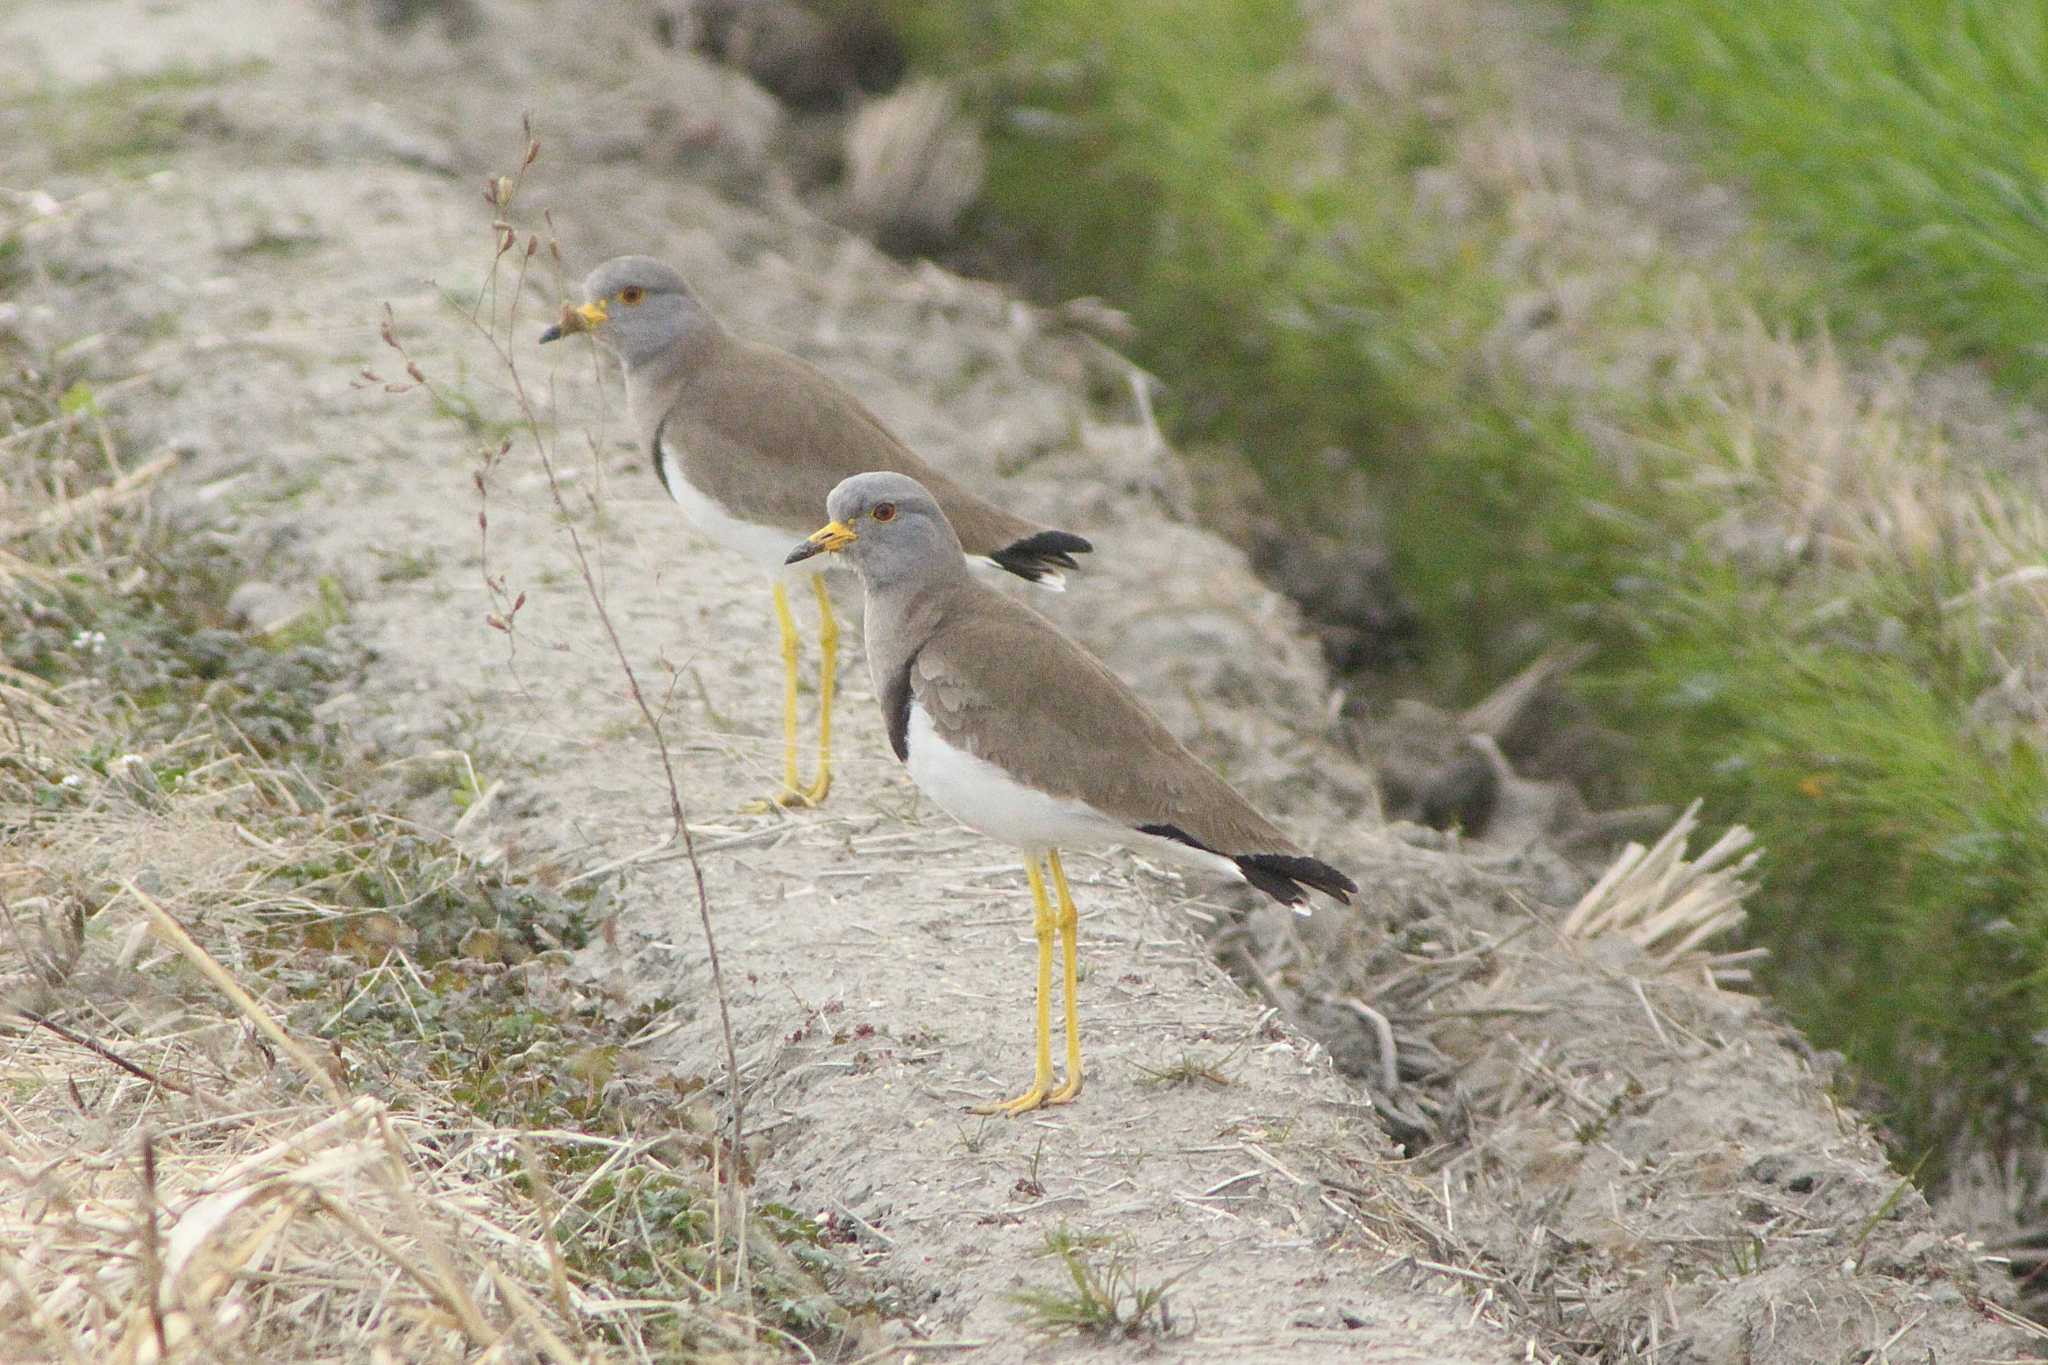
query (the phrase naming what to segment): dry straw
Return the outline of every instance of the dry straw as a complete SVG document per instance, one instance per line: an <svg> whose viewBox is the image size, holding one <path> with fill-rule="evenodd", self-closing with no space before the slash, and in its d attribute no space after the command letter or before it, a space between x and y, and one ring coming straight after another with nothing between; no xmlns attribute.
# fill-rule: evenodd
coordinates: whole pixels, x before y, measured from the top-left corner
<svg viewBox="0 0 2048 1365"><path fill-rule="evenodd" d="M0 827L10 831L0 866L0 1359L82 1361L348 1358L402 1360L660 1358L667 1323L687 1312L696 1339L740 1349L750 1334L702 1284L630 1299L564 1269L551 1251L555 1199L538 1196L537 1167L510 1160L515 1145L556 1151L605 1141L566 1132L523 1132L484 1120L431 1090L404 1092L405 1112L349 1086L342 1057L284 1022L291 996L251 960L265 930L309 921L343 927L362 913L288 888L286 870L348 855L347 832L318 816L295 818L278 794L291 775L261 769L217 734L178 737L138 758L162 766L181 753L195 775L167 815L131 800L116 778L60 762L98 719L36 679L9 680L19 763L0 773ZM75 776L76 808L40 812L36 793ZM158 893L118 880L121 868L145 868Z"/></svg>
<svg viewBox="0 0 2048 1365"><path fill-rule="evenodd" d="M1659 971L1702 971L1709 985L1729 985L1748 981L1750 972L1741 964L1754 958L1754 949L1716 955L1704 951L1708 941L1735 931L1746 918L1741 903L1754 887L1748 876L1761 856L1750 830L1733 825L1699 857L1687 858L1687 844L1697 827L1700 802L1694 801L1654 846L1630 843L1567 915L1561 929L1566 936L1583 940L1618 933L1636 945Z"/></svg>

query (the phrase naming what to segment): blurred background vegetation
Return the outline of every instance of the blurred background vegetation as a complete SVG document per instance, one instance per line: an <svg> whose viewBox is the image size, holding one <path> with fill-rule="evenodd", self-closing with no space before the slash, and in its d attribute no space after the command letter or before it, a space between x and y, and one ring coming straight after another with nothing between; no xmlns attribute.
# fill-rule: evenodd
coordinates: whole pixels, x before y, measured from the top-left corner
<svg viewBox="0 0 2048 1365"><path fill-rule="evenodd" d="M1824 267L1831 317L1860 331L1873 323L1914 333L1949 355L1976 360L2013 391L2036 401L2047 395L2048 180L2048 8L1986 0L1890 0L1844 5L1756 6L1720 0L1570 0L1578 31L1662 118L1700 133L1696 144L1707 166L1747 184L1773 229L1815 250L1812 260Z"/></svg>
<svg viewBox="0 0 2048 1365"><path fill-rule="evenodd" d="M1288 0L1011 0L972 8L896 0L915 70L955 78L990 139L989 181L971 228L980 260L1053 300L1095 294L1131 317L1133 358L1162 379L1168 436L1200 458L1243 459L1294 523L1333 535L1383 536L1393 583L1420 625L1417 662L1364 686L1464 705L1557 644L1597 645L1574 685L1599 722L1633 741L1609 797L1708 798L1718 819L1754 826L1769 849L1767 892L1751 913L1774 995L1818 1043L1849 1055L1905 1166L1938 1184L1968 1168L2000 1168L2011 1213L2039 1217L2038 1159L2048 1116L2048 779L2039 756L2044 550L2038 399L2044 383L2048 8L1959 0L1760 7L1721 0L1576 0L1561 34L1541 16L1457 27L1415 4L1307 5ZM1691 160L1738 189L1725 231L1689 230L1679 185L1630 186L1597 146L1551 147L1557 102L1583 97L1598 128L1601 94L1556 89L1519 54L1518 21L1596 57Z"/></svg>

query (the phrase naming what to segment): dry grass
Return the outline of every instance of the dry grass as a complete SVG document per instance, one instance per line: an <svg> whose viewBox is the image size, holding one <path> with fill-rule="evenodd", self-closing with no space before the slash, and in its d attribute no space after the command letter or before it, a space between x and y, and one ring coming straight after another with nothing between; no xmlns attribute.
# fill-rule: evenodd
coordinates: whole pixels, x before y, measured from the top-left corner
<svg viewBox="0 0 2048 1365"><path fill-rule="evenodd" d="M1653 846L1630 843L1567 915L1560 929L1568 937L1588 939L1604 934L1620 934L1638 947L1657 971L1700 971L1709 985L1747 983L1751 973L1739 964L1754 959L1755 949L1715 955L1706 951L1711 940L1737 932L1746 917L1741 902L1753 889L1751 875L1762 855L1750 831L1740 826L1728 828L1703 854L1688 860L1688 841L1697 828L1700 805L1695 801Z"/></svg>
<svg viewBox="0 0 2048 1365"><path fill-rule="evenodd" d="M2048 393L2037 345L2043 321L2035 283L2044 262L2037 171L2043 145L2038 112L2048 91L2039 63L2044 21L2040 11L1975 0L1753 10L1742 5L1578 2L1565 7L1575 32L1656 112L1684 126L1699 157L1719 173L1736 174L1782 235L1810 249L1831 296L1829 311L1862 331L1913 330L1947 357L1968 357L2016 393L2037 401Z"/></svg>
<svg viewBox="0 0 2048 1365"><path fill-rule="evenodd" d="M28 939L21 898L8 897L33 981L12 980L0 1157L0 1275L0 1355L8 1359L194 1359L241 1351L257 1359L468 1359L483 1351L557 1360L667 1358L684 1317L693 1343L744 1353L763 1328L712 1284L682 1277L655 1292L625 1293L568 1257L558 1239L564 1213L589 1204L588 1190L629 1162L667 1166L663 1142L493 1122L429 1087L373 1095L350 1083L356 1049L302 1034L282 1021L290 999L270 972L229 969L156 900L130 886L126 894L71 922L44 920ZM674 1256L643 1222L633 1252L658 1265ZM579 1184L553 1184L572 1158L593 1156ZM623 1199L588 1213L632 1224ZM196 910L195 886L175 898ZM205 915L214 938L226 916Z"/></svg>
<svg viewBox="0 0 2048 1365"><path fill-rule="evenodd" d="M1616 461L1689 484L1726 513L1699 533L1725 557L1758 573L1921 573L1935 567L1979 588L1965 605L2005 612L1998 587L2038 588L2008 577L2048 553L2038 460L2043 435L1984 394L1928 374L1912 347L1845 355L1825 326L1791 324L1767 291L1732 288L1713 273L1740 263L1744 246L1724 237L1704 260L1686 255L1686 203L1628 203L1624 172L1602 162L1614 149L1570 136L1553 108L1511 106L1490 118L1463 121L1447 166L1486 202L1502 204L1527 280L1546 296L1540 328L1504 322L1490 339L1495 359L1583 406L1580 423L1590 431L1613 419L1628 426L1601 436ZM1436 34L1418 41L1396 77L1374 76L1396 94L1469 55L1470 36ZM1405 0L1370 0L1338 8L1417 32ZM1665 408L1653 422L1620 401L1649 381ZM2044 602L2024 591L2028 617Z"/></svg>
<svg viewBox="0 0 2048 1365"><path fill-rule="evenodd" d="M15 1215L0 1232L7 1253L0 1348L9 1358L145 1360L203 1358L235 1349L262 1359L308 1358L332 1352L413 1360L463 1359L488 1348L579 1360L588 1344L583 1326L606 1306L551 1280L547 1244L532 1207L480 1148L478 1132L452 1134L420 1122L398 1123L375 1097L308 1103L274 1078L275 1064L251 1044L182 1097L166 1091L182 1082L116 1073L80 1080L86 1058L77 1046L40 1031L12 1040L8 1062L15 1099L3 1108L16 1137L0 1139ZM192 1075L180 1039L135 1030L123 1041L171 1075Z"/></svg>
<svg viewBox="0 0 2048 1365"><path fill-rule="evenodd" d="M1906 1162L1935 1150L1924 1172L1935 1189L1965 1166L2005 1168L2002 1220L2038 1223L2043 1192L2037 1036L2044 1015L2035 950L1978 949L2015 925L2014 941L2037 945L2048 849L2036 814L2045 790L2037 743L2048 716L2048 483L2041 475L2048 438L2038 414L2006 405L1973 376L1930 370L1915 347L1846 348L1787 301L1797 276L1700 210L1696 190L1671 168L1668 194L1644 197L1621 152L1628 136L1551 97L1525 74L1507 111L1466 125L1442 178L1503 209L1537 326L1504 320L1488 342L1495 362L1571 406L1573 426L1621 477L1603 497L1662 529L1628 608L1631 658L1606 687L1652 754L1660 793L1706 792L1712 809L1757 829L1774 854L1749 920L1753 940L1773 948L1770 984L1782 1003L1822 1044L1842 1047L1878 1090Z"/></svg>

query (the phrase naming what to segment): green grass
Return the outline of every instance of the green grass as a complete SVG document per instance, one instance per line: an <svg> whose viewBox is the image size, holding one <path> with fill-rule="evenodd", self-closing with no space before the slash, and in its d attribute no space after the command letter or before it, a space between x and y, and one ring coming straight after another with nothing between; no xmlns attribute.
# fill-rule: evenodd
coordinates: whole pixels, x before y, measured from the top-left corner
<svg viewBox="0 0 2048 1365"><path fill-rule="evenodd" d="M189 117L193 95L263 71L265 63L253 61L208 67L174 66L150 74L118 76L86 86L51 88L19 101L0 124L23 134L52 170L67 174L141 175L162 168L176 149L193 138L206 136Z"/></svg>
<svg viewBox="0 0 2048 1365"><path fill-rule="evenodd" d="M1046 1234L1045 1255L1059 1262L1065 1282L1053 1287L1031 1287L1011 1294L1028 1326L1047 1335L1080 1334L1112 1339L1167 1336L1175 1327L1166 1297L1175 1280L1149 1283L1142 1280L1121 1249L1111 1248L1106 1256L1098 1255L1109 1243L1100 1236L1076 1234L1063 1225Z"/></svg>
<svg viewBox="0 0 2048 1365"><path fill-rule="evenodd" d="M1766 215L1836 271L1838 323L1866 309L1888 326L1925 337L1951 355L1977 359L2017 391L2037 400L2048 395L2048 178L2048 7L1997 0L1862 0L1858 3L1757 5L1731 0L1569 0L1580 30L1662 115L1699 136L1711 167L1749 186Z"/></svg>
<svg viewBox="0 0 2048 1365"><path fill-rule="evenodd" d="M1752 316L1810 338L1814 281L1755 249L1704 278L1691 262L1615 258L1595 241L1521 267L1515 205L1481 196L1454 220L1418 206L1415 173L1451 157L1454 137L1499 105L1486 72L1452 63L1416 98L1334 106L1295 61L1304 34L1285 0L1136 0L1107 10L1075 0L1011 0L964 22L954 7L900 0L918 61L957 74L985 115L994 140L981 239L1017 253L1048 298L1095 293L1133 316L1135 358L1168 384L1168 433L1183 447L1244 457L1294 516L1341 532L1348 514L1322 491L1333 459L1356 470L1389 537L1399 582L1421 621L1427 658L1419 684L1438 700L1467 701L1555 642L1598 643L1586 690L1606 721L1635 739L1640 765L1616 778L1622 790L1682 802L1704 791L1717 818L1751 824L1772 854L1751 918L1756 939L1775 950L1770 986L1811 1036L1850 1055L1908 1163L1938 1179L1955 1151L2042 1141L2048 1062L2032 1040L2048 1023L2048 790L2033 748L2000 741L1975 715L2004 658L2034 657L2040 633L2025 612L1985 617L1940 607L1993 561L1937 480L1930 540L1829 530L1826 553L1731 555L1719 532L1741 524L1782 535L1814 462L1735 345ZM1515 290L1543 270L1599 274L1603 290L1577 328L1596 362L1625 361L1665 333L1709 327L1715 345L1693 369L1663 362L1563 394L1522 376L1488 344ZM1584 435L1597 426L1629 435L1623 460Z"/></svg>
<svg viewBox="0 0 2048 1365"><path fill-rule="evenodd" d="M1934 631L1896 632L1911 607L1868 602L1845 620L1820 611L1815 598L1705 573L1693 590L1666 598L1666 621L1652 625L1648 648L1601 680L1614 713L1638 718L1673 795L1690 788L1764 833L1770 852L1766 897L1757 907L1755 935L1775 953L1769 980L1779 1003L1826 1045L1841 1049L1883 1092L1869 1097L1884 1111L1901 1161L1943 1174L1953 1145L2004 1152L2040 1141L2042 1112L2026 1098L2048 1087L2048 1058L2035 1040L2048 1015L2048 775L2030 741L2000 741L1971 725L1971 704L1998 680L1997 661Z"/></svg>

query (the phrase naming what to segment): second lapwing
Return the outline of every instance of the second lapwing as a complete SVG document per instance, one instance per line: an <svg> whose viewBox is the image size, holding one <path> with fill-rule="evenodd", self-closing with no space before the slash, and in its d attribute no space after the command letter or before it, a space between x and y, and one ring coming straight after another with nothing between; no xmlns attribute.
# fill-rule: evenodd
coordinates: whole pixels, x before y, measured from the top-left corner
<svg viewBox="0 0 2048 1365"><path fill-rule="evenodd" d="M1058 850L1109 844L1147 849L1243 881L1285 904L1301 905L1313 889L1347 904L1358 886L1341 871L1304 853L1175 738L1119 678L1030 608L974 580L940 501L916 481L897 473L871 471L839 483L826 504L830 522L788 553L792 564L835 553L851 560L865 587L867 655L892 750L921 790L960 822L1022 850L1035 903L1034 928L1038 953L1034 1081L1022 1094L977 1110L1014 1116L1078 1096L1083 1077L1076 1009L1077 915ZM1049 1049L1054 933L1062 949L1067 1075L1055 1089ZM1048 899L1047 875L1058 898L1057 915Z"/></svg>
<svg viewBox="0 0 2048 1365"><path fill-rule="evenodd" d="M919 458L852 394L806 362L773 347L735 336L706 309L679 273L656 259L635 255L610 259L587 275L582 304L567 308L540 341L587 332L623 366L630 421L663 486L700 532L770 574L784 662L785 777L775 805L816 805L830 787L831 714L837 662L837 629L826 584L814 565L790 572L783 564L790 542L812 528L832 488L853 473L881 469L912 476L929 489L957 532L964 557L1056 590L1090 543L1080 536L1023 519L970 492ZM798 770L798 636L788 597L791 577L807 578L818 602L820 658L818 775L804 784Z"/></svg>

